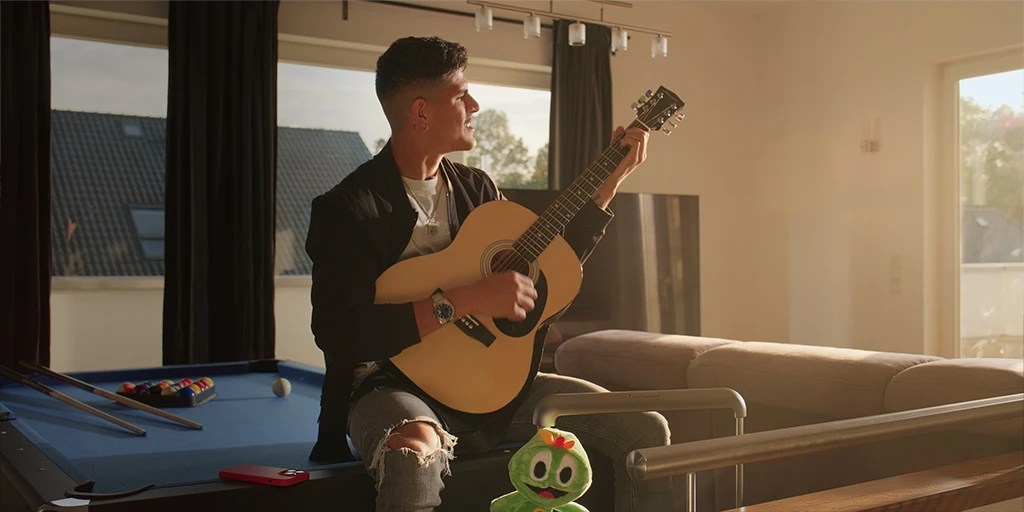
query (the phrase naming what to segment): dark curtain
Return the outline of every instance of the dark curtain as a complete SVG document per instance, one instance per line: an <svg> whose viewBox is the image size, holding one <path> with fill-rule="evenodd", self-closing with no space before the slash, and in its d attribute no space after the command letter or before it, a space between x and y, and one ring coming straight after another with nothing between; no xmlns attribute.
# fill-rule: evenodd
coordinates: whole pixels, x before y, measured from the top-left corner
<svg viewBox="0 0 1024 512"><path fill-rule="evenodd" d="M0 364L16 368L19 360L48 366L50 358L50 320L51 196L50 137L51 117L50 36L49 6L47 1L21 2L3 1L0 7L0 118L0 247Z"/></svg>
<svg viewBox="0 0 1024 512"><path fill-rule="evenodd" d="M597 158L610 142L613 131L611 102L612 88L610 62L611 28L587 23L585 45L577 47L568 46L569 21L556 20L553 26L553 63L551 87L549 166L549 188L556 190L564 189Z"/></svg>
<svg viewBox="0 0 1024 512"><path fill-rule="evenodd" d="M277 1L252 2L169 2L169 83L166 148L165 271L163 359L164 365L246 360L273 357L275 342L274 297L274 268L277 117Z"/></svg>

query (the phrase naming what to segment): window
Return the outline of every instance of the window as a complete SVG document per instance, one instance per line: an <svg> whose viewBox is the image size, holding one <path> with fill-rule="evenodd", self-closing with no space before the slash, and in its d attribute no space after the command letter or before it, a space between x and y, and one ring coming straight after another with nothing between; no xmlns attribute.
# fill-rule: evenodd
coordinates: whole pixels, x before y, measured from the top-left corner
<svg viewBox="0 0 1024 512"><path fill-rule="evenodd" d="M164 242L165 232L164 209L160 207L131 207L131 213L133 221L143 254L147 259L160 260L164 259Z"/></svg>
<svg viewBox="0 0 1024 512"><path fill-rule="evenodd" d="M278 67L278 143L277 222L275 268L278 275L310 275L311 263L304 249L309 222L310 204L315 197L331 188L382 148L390 136L390 128L376 97L373 72L324 67L282 62ZM451 158L485 169L502 188L547 188L547 162L549 91L471 83L470 92L481 103L481 110L473 117L478 148L464 154L454 154Z"/></svg>
<svg viewBox="0 0 1024 512"><path fill-rule="evenodd" d="M51 40L52 104L51 169L52 173L53 269L55 277L163 276L163 218L165 159L164 147L168 67L166 50L53 36ZM135 205L152 205L149 209L137 210Z"/></svg>
<svg viewBox="0 0 1024 512"><path fill-rule="evenodd" d="M163 324L165 127L168 69L167 49L78 39L56 34L51 37L51 210L52 222L51 367L64 372L157 366L161 365ZM64 14L62 27L74 30L93 18L71 18ZM160 31L152 25L139 25L133 34ZM109 41L126 34L114 31L102 34ZM52 12L61 6L51 5Z"/></svg>
<svg viewBox="0 0 1024 512"><path fill-rule="evenodd" d="M310 275L313 267L304 249L309 224L310 206L314 198L330 189L372 156L370 150L378 140L387 140L390 128L376 98L373 73L290 63L278 63L278 170L277 187L275 273L279 275Z"/></svg>
<svg viewBox="0 0 1024 512"><path fill-rule="evenodd" d="M959 170L961 214L960 239L960 355L966 357L1024 357L1024 202L1024 68L1010 71L983 74L959 79Z"/></svg>
<svg viewBox="0 0 1024 512"><path fill-rule="evenodd" d="M550 91L493 85L471 84L470 91L482 108L474 117L474 131L478 146L465 154L465 162L488 172L500 188L539 189L548 189L548 159Z"/></svg>

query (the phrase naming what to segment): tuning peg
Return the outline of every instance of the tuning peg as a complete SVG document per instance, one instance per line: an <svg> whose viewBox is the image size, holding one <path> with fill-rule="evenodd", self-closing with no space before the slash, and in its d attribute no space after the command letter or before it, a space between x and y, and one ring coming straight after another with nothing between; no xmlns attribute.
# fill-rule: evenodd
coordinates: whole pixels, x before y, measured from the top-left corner
<svg viewBox="0 0 1024 512"><path fill-rule="evenodd" d="M675 116L675 120L679 123L681 123L685 116L685 114L680 113Z"/></svg>
<svg viewBox="0 0 1024 512"><path fill-rule="evenodd" d="M635 111L637 111L639 107L639 106L638 102L633 102L631 105L631 109Z"/></svg>
<svg viewBox="0 0 1024 512"><path fill-rule="evenodd" d="M666 135L670 135L672 131L673 130L666 126L665 126L660 130Z"/></svg>
<svg viewBox="0 0 1024 512"><path fill-rule="evenodd" d="M648 89L645 94L645 97L648 98L652 97L652 91L649 89Z"/></svg>

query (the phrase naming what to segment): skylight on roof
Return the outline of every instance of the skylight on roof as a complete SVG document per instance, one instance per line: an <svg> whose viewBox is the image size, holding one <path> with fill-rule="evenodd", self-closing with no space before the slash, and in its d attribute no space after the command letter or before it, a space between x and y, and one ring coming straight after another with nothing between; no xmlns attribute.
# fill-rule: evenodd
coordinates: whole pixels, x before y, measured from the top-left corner
<svg viewBox="0 0 1024 512"><path fill-rule="evenodd" d="M143 133L141 125L135 122L123 122L122 127L124 135L130 137L142 137Z"/></svg>
<svg viewBox="0 0 1024 512"><path fill-rule="evenodd" d="M164 255L165 220L164 209L160 207L131 207L132 218L144 258L162 260Z"/></svg>

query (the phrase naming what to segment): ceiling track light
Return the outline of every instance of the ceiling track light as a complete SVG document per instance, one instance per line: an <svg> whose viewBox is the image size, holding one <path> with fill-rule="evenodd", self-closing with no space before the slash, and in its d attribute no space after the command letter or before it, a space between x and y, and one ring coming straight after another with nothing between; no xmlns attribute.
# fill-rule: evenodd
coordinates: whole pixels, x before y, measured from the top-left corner
<svg viewBox="0 0 1024 512"><path fill-rule="evenodd" d="M476 31L489 30L493 30L493 13L490 7L481 5L477 10L475 16L475 25Z"/></svg>
<svg viewBox="0 0 1024 512"><path fill-rule="evenodd" d="M586 27L583 23L576 21L569 26L568 37L568 42L570 46L576 47L585 45L586 41Z"/></svg>
<svg viewBox="0 0 1024 512"><path fill-rule="evenodd" d="M612 29L611 38L611 51L614 52L627 50L628 44L628 31L617 27Z"/></svg>
<svg viewBox="0 0 1024 512"><path fill-rule="evenodd" d="M487 1L467 0L467 4L480 7L477 11L477 29L480 30L482 12L487 9L487 19L491 20L490 9L496 9L526 14L532 17L543 16L555 19L575 20L574 25L592 24L619 30L625 34L621 36L623 43L629 37L626 32L645 33L664 40L673 36L673 32L643 27L627 25L605 21L602 14L602 19L589 18L555 12L552 8L547 11L533 9ZM590 0L597 3L621 7L632 7L631 3L608 0ZM659 48L664 48L663 54L667 54L667 42L658 42ZM524 19L524 36L527 31L526 23ZM626 49L627 45L623 44L622 49ZM490 21L486 26L490 30Z"/></svg>
<svg viewBox="0 0 1024 512"><path fill-rule="evenodd" d="M667 57L668 49L668 43L667 38L661 35L657 35L652 41L651 52L652 58L661 57Z"/></svg>
<svg viewBox="0 0 1024 512"><path fill-rule="evenodd" d="M534 38L539 38L541 35L541 21L539 17L532 13L523 21L524 39Z"/></svg>

